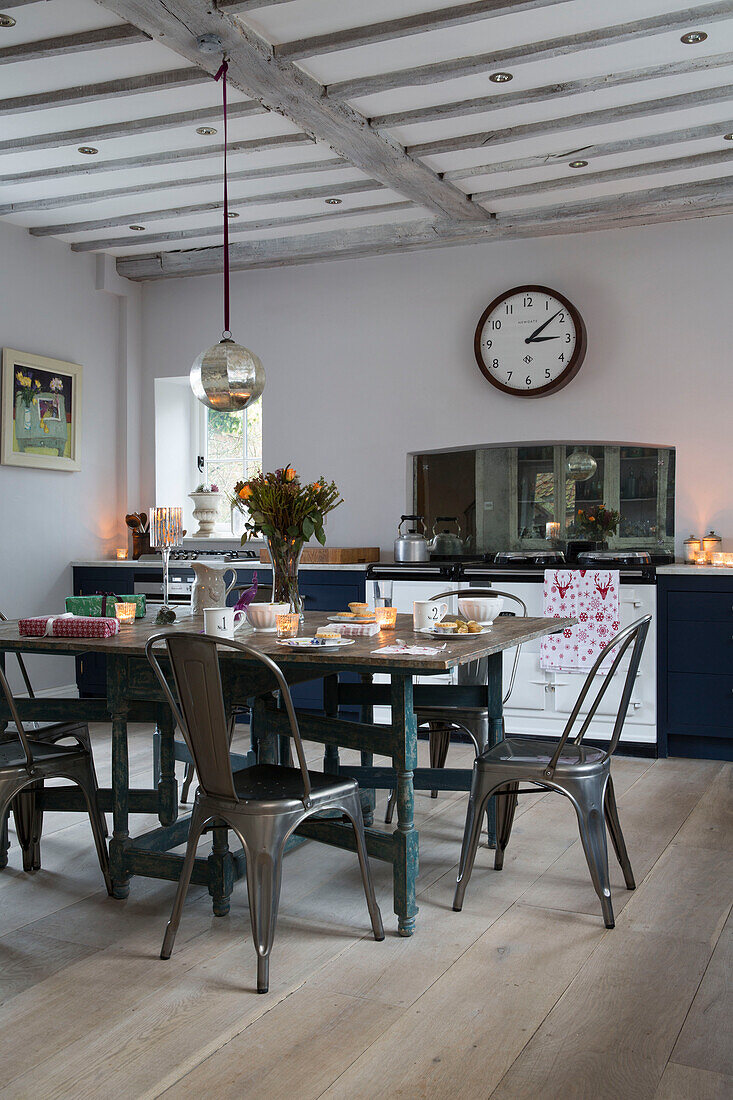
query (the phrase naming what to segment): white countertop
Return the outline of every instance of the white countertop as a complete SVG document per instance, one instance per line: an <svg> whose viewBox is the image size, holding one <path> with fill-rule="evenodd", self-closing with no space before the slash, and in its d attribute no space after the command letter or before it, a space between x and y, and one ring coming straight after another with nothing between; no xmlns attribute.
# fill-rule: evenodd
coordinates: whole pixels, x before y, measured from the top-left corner
<svg viewBox="0 0 733 1100"><path fill-rule="evenodd" d="M131 559L122 560L112 559L104 559L88 561L75 561L71 563L72 567L106 568L115 567L126 568L159 570L163 567L161 561L142 561ZM368 563L338 564L325 564L309 563L300 565L300 571L318 570L329 571L365 571ZM225 562L228 567L243 569L271 569L271 564L262 562L256 559L242 559L232 562ZM184 561L171 561L170 568L191 568L193 563Z"/></svg>
<svg viewBox="0 0 733 1100"><path fill-rule="evenodd" d="M685 563L678 563L669 565L657 566L656 571L658 575L712 576L733 578L733 568L724 566L684 564Z"/></svg>

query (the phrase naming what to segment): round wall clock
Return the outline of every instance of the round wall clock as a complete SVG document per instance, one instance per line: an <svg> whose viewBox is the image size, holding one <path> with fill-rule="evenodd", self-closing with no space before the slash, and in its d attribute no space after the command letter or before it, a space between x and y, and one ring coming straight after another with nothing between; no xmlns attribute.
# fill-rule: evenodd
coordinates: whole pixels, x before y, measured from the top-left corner
<svg viewBox="0 0 733 1100"><path fill-rule="evenodd" d="M544 286L529 285L516 287L501 294L489 305L480 318L475 335L474 346L477 363L484 376L500 391L518 396L537 397L556 392L567 384L577 373L585 356L587 341L586 329L580 313L563 295Z"/></svg>

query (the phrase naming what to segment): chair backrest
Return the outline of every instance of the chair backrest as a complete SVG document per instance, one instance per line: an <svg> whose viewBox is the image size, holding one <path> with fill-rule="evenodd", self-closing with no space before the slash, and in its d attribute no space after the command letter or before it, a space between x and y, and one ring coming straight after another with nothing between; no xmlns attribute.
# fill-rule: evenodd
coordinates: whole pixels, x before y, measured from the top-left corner
<svg viewBox="0 0 733 1100"><path fill-rule="evenodd" d="M499 597L514 602L520 609L521 617L527 617L527 607L525 602L515 594L495 589L484 589L472 587L468 589L452 590L440 594L431 599L436 600L455 596ZM515 684L521 648L521 644L515 647L515 653L508 687L503 696L502 702L506 703L511 695Z"/></svg>
<svg viewBox="0 0 733 1100"><path fill-rule="evenodd" d="M31 683L26 667L21 654L16 652L16 657L25 686L30 699L35 698L34 692ZM0 609L0 621L8 621L7 617Z"/></svg>
<svg viewBox="0 0 733 1100"><path fill-rule="evenodd" d="M622 690L612 734L604 758L608 758L616 750L623 727L652 617L648 615L638 620L615 635L603 649L587 674L585 681L561 736L558 746L545 772L546 777L551 778L563 748L572 732L583 705L593 685L596 676L604 663L613 659L577 734L573 739L575 744L580 744L593 719L600 703L610 686L614 675L627 651L633 646Z"/></svg>
<svg viewBox="0 0 733 1100"><path fill-rule="evenodd" d="M152 635L146 645L146 655L163 689L191 753L199 780L204 792L213 796L236 800L236 793L231 766L228 727L225 711L219 661L219 646L234 650L262 664L271 672L287 712L303 781L303 804L308 809L311 804L311 786L297 720L288 685L279 667L270 657L247 645L207 635L169 630ZM168 656L177 697L176 701L154 649L159 642L164 646Z"/></svg>
<svg viewBox="0 0 733 1100"><path fill-rule="evenodd" d="M33 766L33 753L17 709L17 705L3 670L0 666L0 689L6 700L15 729L14 731L6 730L3 736L6 740L15 732L23 748L26 758L26 762L29 768Z"/></svg>

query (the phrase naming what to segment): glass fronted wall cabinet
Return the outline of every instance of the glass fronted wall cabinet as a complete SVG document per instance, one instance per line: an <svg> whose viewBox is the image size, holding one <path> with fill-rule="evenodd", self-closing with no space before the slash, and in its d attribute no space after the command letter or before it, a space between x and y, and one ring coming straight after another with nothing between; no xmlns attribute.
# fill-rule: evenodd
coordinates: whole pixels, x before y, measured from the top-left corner
<svg viewBox="0 0 733 1100"><path fill-rule="evenodd" d="M603 538L610 548L644 548L674 552L675 449L637 445L558 442L554 443L479 447L414 455L414 507L426 519L427 530L443 528L450 517L459 525L465 553L546 547L549 542L565 542L569 539L590 537L583 527L583 516L595 514L600 505L619 513L616 532Z"/></svg>

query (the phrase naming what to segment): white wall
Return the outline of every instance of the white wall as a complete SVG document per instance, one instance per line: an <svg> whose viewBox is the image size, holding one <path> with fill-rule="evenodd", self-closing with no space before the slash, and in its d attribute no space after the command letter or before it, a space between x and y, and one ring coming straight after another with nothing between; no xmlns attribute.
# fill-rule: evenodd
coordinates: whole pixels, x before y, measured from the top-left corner
<svg viewBox="0 0 733 1100"><path fill-rule="evenodd" d="M720 217L644 228L429 251L233 275L233 336L259 354L268 372L263 411L264 461L267 469L291 461L309 478L322 474L336 480L347 502L329 520L331 544L378 544L390 550L395 528L406 501L405 452L448 446L528 440L574 439L665 444L677 447L677 539L715 527L733 549L733 342L731 336L733 253L733 218ZM578 377L559 394L532 401L509 397L492 389L478 372L473 355L473 330L484 307L502 290L530 281L558 289L576 303L586 320L590 347ZM152 500L154 439L153 388L155 375L181 375L203 348L217 341L220 324L221 278L207 277L146 284L143 294L143 458L146 498Z"/></svg>
<svg viewBox="0 0 733 1100"><path fill-rule="evenodd" d="M117 278L106 263L97 263L94 256L73 255L65 243L33 239L25 230L5 224L0 225L0 346L14 348L83 365L81 471L73 473L0 466L0 607L11 617L63 610L64 597L71 593L71 560L110 556L115 547L127 544L124 515L127 505L127 481L139 478L140 424L139 290ZM29 663L34 683L39 689L71 684L75 678L71 660L41 657Z"/></svg>

